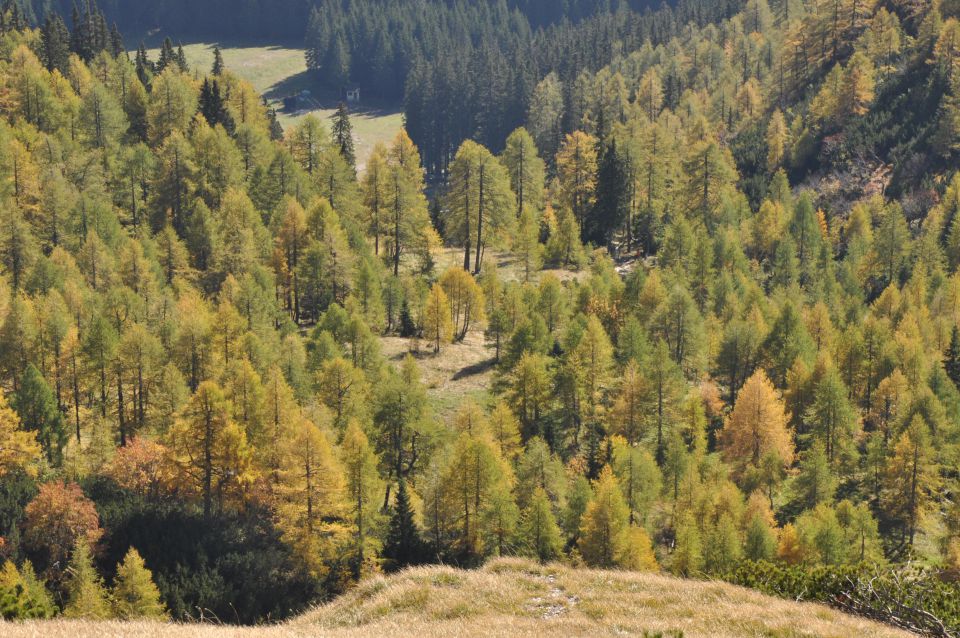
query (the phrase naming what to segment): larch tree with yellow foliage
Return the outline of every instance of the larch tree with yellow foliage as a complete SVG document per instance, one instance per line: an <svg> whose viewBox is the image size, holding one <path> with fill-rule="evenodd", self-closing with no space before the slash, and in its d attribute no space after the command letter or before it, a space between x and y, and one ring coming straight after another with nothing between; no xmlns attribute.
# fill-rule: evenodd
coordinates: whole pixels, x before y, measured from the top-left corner
<svg viewBox="0 0 960 638"><path fill-rule="evenodd" d="M850 59L845 68L844 79L838 101L841 116L845 118L864 116L868 112L875 96L875 68L873 63L865 53L857 51Z"/></svg>
<svg viewBox="0 0 960 638"><path fill-rule="evenodd" d="M517 416L505 401L501 400L496 403L489 416L489 428L491 437L498 446L501 455L504 459L513 460L520 454L522 447L519 430L520 426Z"/></svg>
<svg viewBox="0 0 960 638"><path fill-rule="evenodd" d="M302 419L283 442L275 508L278 526L284 538L296 552L310 573L320 577L328 571L327 562L348 539L350 530L348 495L344 471L326 434L312 422Z"/></svg>
<svg viewBox="0 0 960 638"><path fill-rule="evenodd" d="M508 171L511 186L516 198L516 209L518 217L525 209L540 210L542 207L545 178L545 162L539 157L538 150L533 138L525 128L518 128L507 137L501 160Z"/></svg>
<svg viewBox="0 0 960 638"><path fill-rule="evenodd" d="M221 508L225 498L239 495L255 479L255 470L252 464L252 452L248 445L245 432L230 416L229 404L221 388L211 380L201 383L180 416L167 434L167 442L181 482L191 490L199 493L202 500L204 516L209 517L213 511L214 499Z"/></svg>
<svg viewBox="0 0 960 638"><path fill-rule="evenodd" d="M514 481L513 473L508 463L500 456L494 443L485 435L476 436L468 432L462 432L455 442L448 461L441 474L441 480L446 508L451 514L454 527L459 528L454 540L454 552L464 560L470 562L491 552L500 553L503 539L507 531L502 524L511 517L504 509L517 509L510 492Z"/></svg>
<svg viewBox="0 0 960 638"><path fill-rule="evenodd" d="M765 455L774 453L785 467L791 464L794 454L793 436L788 425L789 419L773 385L763 370L758 370L746 382L740 392L733 410L726 422L720 436L724 458L735 466L741 474L749 467L759 468Z"/></svg>
<svg viewBox="0 0 960 638"><path fill-rule="evenodd" d="M154 619L161 620L167 618L167 611L160 599L160 593L153 580L152 573L146 567L143 559L135 548L131 547L118 567L115 583L111 593L115 615L123 619Z"/></svg>
<svg viewBox="0 0 960 638"><path fill-rule="evenodd" d="M460 147L450 168L449 186L444 209L444 234L452 244L462 246L464 251L463 266L464 271L472 270L476 274L480 273L485 249L490 242L489 238L512 225L515 198L510 186L510 177L502 163L484 147L468 139ZM471 266L471 250L473 250L473 261Z"/></svg>
<svg viewBox="0 0 960 638"><path fill-rule="evenodd" d="M19 415L8 405L5 395L0 391L0 478L8 474L21 470L34 471L33 464L40 456L41 450L33 434L23 429Z"/></svg>
<svg viewBox="0 0 960 638"><path fill-rule="evenodd" d="M616 478L609 467L604 467L596 484L593 498L588 504L580 522L580 537L578 546L585 561L590 567L607 568L617 567L640 570L656 569L656 562L649 537L643 529L629 526L629 511Z"/></svg>
<svg viewBox="0 0 960 638"><path fill-rule="evenodd" d="M385 213L389 221L386 226L388 255L392 262L394 277L399 275L401 260L404 253L410 251L423 255L431 246L437 235L432 227L424 194L424 175L419 152L404 129L400 130L390 148L386 157L387 183Z"/></svg>
<svg viewBox="0 0 960 638"><path fill-rule="evenodd" d="M785 159L789 133L783 113L779 109L774 112L769 121L766 132L767 156L767 163L768 169L772 172L777 170L783 163Z"/></svg>
<svg viewBox="0 0 960 638"><path fill-rule="evenodd" d="M556 158L561 200L564 208L572 212L577 223L582 227L586 214L593 207L598 161L597 150L597 140L592 136L581 131L576 131L566 136Z"/></svg>
<svg viewBox="0 0 960 638"><path fill-rule="evenodd" d="M485 320L485 305L483 291L471 274L465 270L457 267L451 267L440 277L439 284L447 295L451 310L453 322L453 335L455 340L462 341L466 336L471 327L481 325Z"/></svg>
<svg viewBox="0 0 960 638"><path fill-rule="evenodd" d="M384 488L377 470L379 461L366 435L357 420L353 419L348 424L341 443L342 461L346 474L347 495L353 521L355 541L354 550L354 577L358 578L363 574L366 561L375 554L370 546L376 537L374 533L380 526L381 518L378 498Z"/></svg>
<svg viewBox="0 0 960 638"><path fill-rule="evenodd" d="M390 172L387 161L388 153L386 146L379 142L373 149L367 161L361 185L362 196L367 216L366 221L369 231L373 234L374 244L374 254L379 256L381 251L381 240L387 225L385 218L388 212L388 204L390 200Z"/></svg>
<svg viewBox="0 0 960 638"><path fill-rule="evenodd" d="M64 616L71 618L95 620L103 620L111 618L113 614L109 601L108 593L99 574L94 567L89 544L85 538L78 537L74 546L69 566L67 570L68 575L67 584L68 602L64 609Z"/></svg>
<svg viewBox="0 0 960 638"><path fill-rule="evenodd" d="M534 493L529 505L523 513L520 524L521 551L525 554L544 562L556 559L561 554L562 548L561 532L554 515L551 502L544 488L537 488Z"/></svg>
<svg viewBox="0 0 960 638"><path fill-rule="evenodd" d="M423 331L424 336L432 344L435 353L439 353L442 346L451 342L453 338L454 328L449 300L441 285L435 284L431 289L424 308Z"/></svg>
<svg viewBox="0 0 960 638"><path fill-rule="evenodd" d="M610 421L615 433L625 438L627 443L631 445L639 441L644 433L644 427L646 410L652 403L652 388L650 383L640 371L636 361L630 361L622 372L618 389L616 393L610 415Z"/></svg>
<svg viewBox="0 0 960 638"><path fill-rule="evenodd" d="M895 445L885 471L883 499L886 503L886 510L892 514L899 525L902 537L913 545L919 524L929 505L931 493L939 478L930 441L929 427L921 415L917 414L913 417L905 431L901 434Z"/></svg>
<svg viewBox="0 0 960 638"><path fill-rule="evenodd" d="M612 444L613 452L612 469L620 484L629 512L629 525L634 526L645 524L649 510L660 494L662 486L662 476L653 456L646 448L629 445L622 437L613 437Z"/></svg>

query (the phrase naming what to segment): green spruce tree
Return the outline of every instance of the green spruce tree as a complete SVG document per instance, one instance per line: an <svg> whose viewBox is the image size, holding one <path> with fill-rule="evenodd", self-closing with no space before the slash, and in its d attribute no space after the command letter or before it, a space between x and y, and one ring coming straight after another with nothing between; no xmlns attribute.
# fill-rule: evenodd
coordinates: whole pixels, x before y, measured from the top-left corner
<svg viewBox="0 0 960 638"><path fill-rule="evenodd" d="M58 408L54 393L38 369L32 363L27 366L14 406L20 417L24 427L35 432L49 463L53 465L59 465L62 459L62 450L67 441L68 436L63 416Z"/></svg>
<svg viewBox="0 0 960 638"><path fill-rule="evenodd" d="M382 553L391 569L399 569L404 567L421 563L425 557L426 547L414 518L414 514L405 482L401 477Z"/></svg>
<svg viewBox="0 0 960 638"><path fill-rule="evenodd" d="M211 74L215 76L221 76L225 69L224 61L219 46L215 46L213 54L214 54L214 60L211 71Z"/></svg>
<svg viewBox="0 0 960 638"><path fill-rule="evenodd" d="M353 136L352 125L350 120L348 108L344 102L340 102L335 113L331 116L333 141L343 158L355 172L356 170L356 159Z"/></svg>

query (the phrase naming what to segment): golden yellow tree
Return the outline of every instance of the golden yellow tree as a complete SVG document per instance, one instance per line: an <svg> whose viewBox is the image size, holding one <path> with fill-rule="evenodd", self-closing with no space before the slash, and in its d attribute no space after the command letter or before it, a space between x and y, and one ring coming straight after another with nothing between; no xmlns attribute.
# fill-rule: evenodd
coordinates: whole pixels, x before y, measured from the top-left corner
<svg viewBox="0 0 960 638"><path fill-rule="evenodd" d="M721 435L724 457L742 472L748 465L758 469L764 456L773 452L786 467L792 462L794 453L793 437L788 425L788 417L775 389L763 370L758 370L746 382L740 392L733 410L724 426Z"/></svg>
<svg viewBox="0 0 960 638"><path fill-rule="evenodd" d="M400 130L388 151L386 162L388 174L387 178L386 225L384 229L388 251L387 256L392 262L394 275L398 276L403 252L414 252L423 258L438 239L431 225L424 193L424 175L419 152L405 130Z"/></svg>
<svg viewBox="0 0 960 638"><path fill-rule="evenodd" d="M33 473L33 462L39 458L41 450L33 434L22 429L19 415L10 407L4 394L0 390L0 478L11 472L24 469Z"/></svg>
<svg viewBox="0 0 960 638"><path fill-rule="evenodd" d="M452 342L454 327L449 300L441 285L435 284L431 289L424 307L423 334L433 345L435 353L439 353L442 345Z"/></svg>
<svg viewBox="0 0 960 638"><path fill-rule="evenodd" d="M390 212L388 207L390 200L390 170L388 164L388 151L384 143L378 143L373 149L367 161L362 182L362 191L363 203L366 209L368 229L373 234L374 242L374 254L379 256L381 249L381 239L387 226L386 215Z"/></svg>
<svg viewBox="0 0 960 638"><path fill-rule="evenodd" d="M931 495L937 483L937 470L930 439L929 426L921 415L917 414L912 419L894 447L892 456L888 461L885 473L884 490L884 498L886 509L900 525L903 534L912 546L920 520L928 508Z"/></svg>
<svg viewBox="0 0 960 638"><path fill-rule="evenodd" d="M168 615L165 607L160 598L160 593L153 580L151 571L147 569L144 561L135 548L131 547L118 567L114 587L111 593L115 614L121 619L166 619Z"/></svg>
<svg viewBox="0 0 960 638"><path fill-rule="evenodd" d="M511 494L514 476L509 464L501 457L494 442L485 435L477 436L469 432L462 432L455 442L448 462L444 468L441 477L446 508L460 525L455 540L456 551L461 558L470 561L488 553L502 553L505 537L511 534L519 515Z"/></svg>
<svg viewBox="0 0 960 638"><path fill-rule="evenodd" d="M373 531L377 529L381 522L378 497L383 491L383 483L377 471L379 461L358 421L355 419L350 421L344 434L341 445L343 464L346 470L346 485L353 522L355 542L354 576L358 578L363 574L366 561L374 556L374 551L367 551L375 538Z"/></svg>
<svg viewBox="0 0 960 638"><path fill-rule="evenodd" d="M255 477L251 453L244 430L230 418L230 407L222 389L215 382L205 381L200 385L167 435L168 446L181 481L186 487L199 493L202 499L204 516L210 516L215 498L221 507L225 498L240 496Z"/></svg>
<svg viewBox="0 0 960 638"><path fill-rule="evenodd" d="M857 116L863 116L868 112L875 95L875 70L872 61L862 52L857 52L850 58L845 69L844 79L839 97L840 114L844 117Z"/></svg>
<svg viewBox="0 0 960 638"><path fill-rule="evenodd" d="M781 166L785 158L789 132L782 112L779 109L774 112L769 121L766 133L767 155L767 164L769 170L774 171Z"/></svg>
<svg viewBox="0 0 960 638"><path fill-rule="evenodd" d="M489 427L491 435L498 446L502 457L508 460L512 460L518 456L521 450L520 427L519 420L513 411L505 401L501 400L494 406L489 418Z"/></svg>
<svg viewBox="0 0 960 638"><path fill-rule="evenodd" d="M453 321L453 334L455 339L459 341L463 340L472 326L480 324L485 321L485 307L483 291L472 275L464 269L455 266L448 269L440 278L439 283L448 297Z"/></svg>
<svg viewBox="0 0 960 638"><path fill-rule="evenodd" d="M622 373L619 389L615 396L610 417L611 424L616 434L623 436L631 446L644 435L643 426L646 421L647 410L651 405L652 384L640 371L635 361L630 361Z"/></svg>
<svg viewBox="0 0 960 638"><path fill-rule="evenodd" d="M593 499L589 502L580 523L579 548L587 565L606 568L617 567L641 570L656 569L656 563L649 538L643 528L630 528L629 523L629 511L616 478L609 467L604 467L596 484Z"/></svg>
<svg viewBox="0 0 960 638"><path fill-rule="evenodd" d="M282 453L275 507L278 525L286 542L295 550L311 574L321 576L327 572L327 562L349 538L348 506L345 474L326 435L312 422L302 419L291 434L281 444Z"/></svg>
<svg viewBox="0 0 960 638"><path fill-rule="evenodd" d="M578 223L582 223L587 212L593 204L597 170L597 139L579 130L567 135L557 155L557 170L559 177L562 203L568 210L572 211Z"/></svg>

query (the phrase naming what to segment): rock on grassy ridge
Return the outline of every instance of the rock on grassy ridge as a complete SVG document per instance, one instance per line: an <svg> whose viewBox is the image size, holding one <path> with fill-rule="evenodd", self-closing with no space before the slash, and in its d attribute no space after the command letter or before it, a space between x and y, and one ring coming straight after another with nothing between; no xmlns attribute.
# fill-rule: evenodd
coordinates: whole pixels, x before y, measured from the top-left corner
<svg viewBox="0 0 960 638"><path fill-rule="evenodd" d="M653 635L695 637L881 637L908 636L906 632L841 613L821 605L786 601L723 583L683 580L663 575L577 569L556 565L543 566L517 559L500 559L472 572L445 567L421 567L390 576L370 578L342 597L279 626L251 628L141 623L62 621L33 622L16 625L0 623L0 635L9 638L153 638L223 638L263 636L269 638L320 636L415 636L419 638L469 636L545 636Z"/></svg>

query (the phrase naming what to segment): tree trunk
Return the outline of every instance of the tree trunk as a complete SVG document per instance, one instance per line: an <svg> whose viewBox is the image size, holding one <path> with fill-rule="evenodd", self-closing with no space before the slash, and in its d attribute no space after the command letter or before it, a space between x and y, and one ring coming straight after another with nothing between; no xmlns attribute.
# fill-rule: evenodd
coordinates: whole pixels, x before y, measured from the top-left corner
<svg viewBox="0 0 960 638"><path fill-rule="evenodd" d="M485 167L481 165L479 177L479 201L477 227L477 239L474 274L480 274L482 254L482 238L484 207L484 189L485 181L484 179Z"/></svg>
<svg viewBox="0 0 960 638"><path fill-rule="evenodd" d="M471 214L470 209L470 167L468 166L465 178L464 193L464 218L465 222L464 239L464 256L463 269L469 273L470 268L471 256L470 217Z"/></svg>

